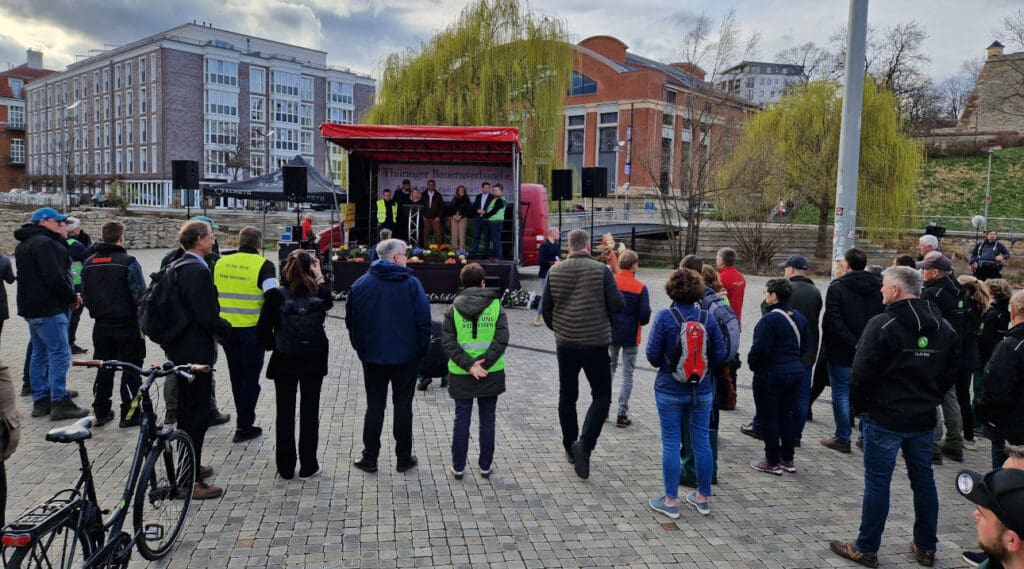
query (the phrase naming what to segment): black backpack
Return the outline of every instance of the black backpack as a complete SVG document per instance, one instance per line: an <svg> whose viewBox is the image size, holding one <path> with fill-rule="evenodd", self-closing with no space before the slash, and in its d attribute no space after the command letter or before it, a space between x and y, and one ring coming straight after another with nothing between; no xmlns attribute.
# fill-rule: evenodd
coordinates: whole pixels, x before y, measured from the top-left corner
<svg viewBox="0 0 1024 569"><path fill-rule="evenodd" d="M178 278L177 271L186 264L197 264L201 262L191 256L186 256L151 274L151 281L140 301L138 311L139 327L143 334L161 346L169 345L183 335L189 323L186 310L178 292Z"/></svg>
<svg viewBox="0 0 1024 569"><path fill-rule="evenodd" d="M284 298L280 308L280 323L275 333L275 351L285 355L306 355L320 352L328 349L328 340L324 328L326 311L323 300L315 296L293 298L286 287L280 286L276 288Z"/></svg>

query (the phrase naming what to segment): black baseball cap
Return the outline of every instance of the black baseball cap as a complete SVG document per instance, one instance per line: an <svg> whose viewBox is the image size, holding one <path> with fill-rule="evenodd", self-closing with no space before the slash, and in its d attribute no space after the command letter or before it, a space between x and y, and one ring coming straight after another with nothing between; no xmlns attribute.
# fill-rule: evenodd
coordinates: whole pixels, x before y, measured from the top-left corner
<svg viewBox="0 0 1024 569"><path fill-rule="evenodd" d="M804 256L797 254L789 256L786 261L778 265L781 268L791 267L800 270L807 270L809 267L807 260Z"/></svg>
<svg viewBox="0 0 1024 569"><path fill-rule="evenodd" d="M984 475L968 470L961 471L957 478L957 489L967 499L994 512L1000 521L1008 528L1024 538L1024 469L999 468Z"/></svg>

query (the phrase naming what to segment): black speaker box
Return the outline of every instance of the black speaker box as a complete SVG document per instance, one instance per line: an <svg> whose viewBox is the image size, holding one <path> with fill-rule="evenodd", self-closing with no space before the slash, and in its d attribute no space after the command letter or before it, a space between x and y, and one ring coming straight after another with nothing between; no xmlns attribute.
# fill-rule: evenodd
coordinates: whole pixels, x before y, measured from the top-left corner
<svg viewBox="0 0 1024 569"><path fill-rule="evenodd" d="M553 201L562 200L572 200L572 191L573 169L553 169L551 172L551 198Z"/></svg>
<svg viewBox="0 0 1024 569"><path fill-rule="evenodd" d="M608 192L607 167L586 167L582 169L582 197L601 198L606 198Z"/></svg>
<svg viewBox="0 0 1024 569"><path fill-rule="evenodd" d="M307 195L307 176L306 167L302 166L285 166L283 169L283 187L285 195L292 201L302 201L306 199Z"/></svg>
<svg viewBox="0 0 1024 569"><path fill-rule="evenodd" d="M172 189L199 189L199 173L198 162L193 160L172 160Z"/></svg>

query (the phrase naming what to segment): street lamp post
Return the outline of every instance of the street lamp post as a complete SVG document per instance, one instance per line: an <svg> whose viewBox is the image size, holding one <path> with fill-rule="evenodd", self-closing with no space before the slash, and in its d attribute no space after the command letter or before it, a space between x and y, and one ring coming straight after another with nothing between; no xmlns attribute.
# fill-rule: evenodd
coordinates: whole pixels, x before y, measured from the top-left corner
<svg viewBox="0 0 1024 569"><path fill-rule="evenodd" d="M62 173L63 209L65 213L69 211L70 207L70 202L68 192L67 182L70 166L70 151L68 147L68 122L74 118L68 115L77 108L83 101L78 100L65 108L62 119L64 128L63 133L64 167Z"/></svg>
<svg viewBox="0 0 1024 569"><path fill-rule="evenodd" d="M1001 150L1001 146L990 146L987 151L988 153L988 165L987 170L986 191L984 207L984 217L987 224L989 205L991 201L990 185L991 181L992 157L995 151Z"/></svg>

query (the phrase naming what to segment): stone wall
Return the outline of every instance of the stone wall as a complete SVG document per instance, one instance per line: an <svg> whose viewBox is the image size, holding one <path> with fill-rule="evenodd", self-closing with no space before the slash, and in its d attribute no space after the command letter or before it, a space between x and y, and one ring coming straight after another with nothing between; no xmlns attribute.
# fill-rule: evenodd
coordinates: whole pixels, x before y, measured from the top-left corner
<svg viewBox="0 0 1024 569"><path fill-rule="evenodd" d="M162 217L158 215L142 215L120 216L116 210L75 210L74 215L82 221L83 228L95 241L99 241L101 225L109 219L116 219L126 224L126 246L130 249L157 248L173 248L178 244L177 232L184 219ZM14 231L30 220L32 210L0 209L0 250L7 254L12 254L17 243L13 235Z"/></svg>

